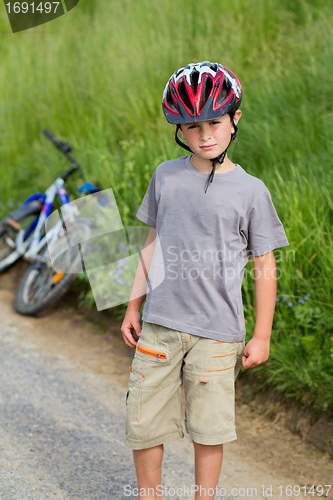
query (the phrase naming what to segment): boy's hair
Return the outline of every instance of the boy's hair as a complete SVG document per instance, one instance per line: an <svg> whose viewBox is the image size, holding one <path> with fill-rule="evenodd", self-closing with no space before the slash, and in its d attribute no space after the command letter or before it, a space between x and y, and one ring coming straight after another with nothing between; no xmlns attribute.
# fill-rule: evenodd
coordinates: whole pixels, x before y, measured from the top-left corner
<svg viewBox="0 0 333 500"><path fill-rule="evenodd" d="M163 92L162 105L165 116L169 123L179 125L183 123L188 123L211 120L219 118L228 113L232 117L241 104L242 94L242 88L240 82L234 73L217 63L204 62L202 63L190 64L174 72L171 76Z"/></svg>

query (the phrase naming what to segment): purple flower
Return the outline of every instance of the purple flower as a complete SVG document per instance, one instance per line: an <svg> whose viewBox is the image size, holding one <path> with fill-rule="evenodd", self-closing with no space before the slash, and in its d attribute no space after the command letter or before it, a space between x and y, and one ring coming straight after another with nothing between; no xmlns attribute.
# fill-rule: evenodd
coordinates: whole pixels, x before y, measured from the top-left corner
<svg viewBox="0 0 333 500"><path fill-rule="evenodd" d="M308 299L308 298L310 295L311 294L306 294L304 297L304 299Z"/></svg>
<svg viewBox="0 0 333 500"><path fill-rule="evenodd" d="M306 303L305 302L304 300L300 299L297 301L302 304Z"/></svg>
<svg viewBox="0 0 333 500"><path fill-rule="evenodd" d="M291 301L290 303L289 301L288 306L292 306L293 305Z"/></svg>
<svg viewBox="0 0 333 500"><path fill-rule="evenodd" d="M278 296L276 299L276 302L280 301L279 300Z"/></svg>
<svg viewBox="0 0 333 500"><path fill-rule="evenodd" d="M301 292L299 291L301 290L297 289L297 293Z"/></svg>
<svg viewBox="0 0 333 500"><path fill-rule="evenodd" d="M286 301L288 297L286 296L284 296L283 299L283 301Z"/></svg>

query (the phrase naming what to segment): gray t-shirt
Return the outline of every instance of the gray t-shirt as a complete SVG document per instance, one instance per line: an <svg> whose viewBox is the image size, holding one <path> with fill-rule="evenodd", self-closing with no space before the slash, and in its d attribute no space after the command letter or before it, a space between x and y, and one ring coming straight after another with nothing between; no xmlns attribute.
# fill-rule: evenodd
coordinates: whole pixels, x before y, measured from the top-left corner
<svg viewBox="0 0 333 500"><path fill-rule="evenodd" d="M153 175L137 215L138 219L156 229L157 236L156 247L148 275L147 294L142 317L144 321L158 324L180 331L220 341L237 342L245 339L245 326L241 290L245 267L252 255L257 256L263 255L274 249L289 245L285 232L273 205L269 191L262 181L250 175L239 165L229 172L216 174L206 193L204 189L208 174L199 171L192 166L189 155L159 164Z"/></svg>

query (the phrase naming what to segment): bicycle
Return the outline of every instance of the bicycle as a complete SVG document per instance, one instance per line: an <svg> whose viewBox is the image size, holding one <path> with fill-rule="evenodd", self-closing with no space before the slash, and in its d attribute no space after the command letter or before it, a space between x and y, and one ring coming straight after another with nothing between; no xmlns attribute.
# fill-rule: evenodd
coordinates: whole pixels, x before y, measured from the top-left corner
<svg viewBox="0 0 333 500"><path fill-rule="evenodd" d="M79 213L70 206L70 199L63 185L70 176L82 168L71 154L71 147L68 143L57 140L49 130L45 129L44 134L71 162L71 167L62 175L55 180L44 193L36 193L29 197L20 207L13 211L4 219L0 223L0 272L22 258L30 263L19 285L15 299L14 306L17 312L24 315L34 315L56 302L69 288L78 272L84 272L82 254L82 247L89 238L93 224L91 220L78 217ZM50 220L50 215L57 194L62 208L62 217L54 211L56 222L52 228L46 231L45 222ZM71 236L77 236L78 245L71 246L68 235L67 228L67 223L71 223ZM98 186L90 186L90 190L86 191L92 193L103 189Z"/></svg>

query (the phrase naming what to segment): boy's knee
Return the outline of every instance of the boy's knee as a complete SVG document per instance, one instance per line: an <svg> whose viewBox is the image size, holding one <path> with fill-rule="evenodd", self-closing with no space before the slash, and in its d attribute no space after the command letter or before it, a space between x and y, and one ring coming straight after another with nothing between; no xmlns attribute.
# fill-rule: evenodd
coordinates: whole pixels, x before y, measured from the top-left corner
<svg viewBox="0 0 333 500"><path fill-rule="evenodd" d="M192 438L192 442L194 446L204 448L212 448L220 446L224 447L223 446L222 442L221 444L208 444L196 443Z"/></svg>
<svg viewBox="0 0 333 500"><path fill-rule="evenodd" d="M216 450L216 451L223 450L223 445L222 443L220 444L209 445L198 443L193 440L192 441L195 449L196 449L199 451L205 451L210 452Z"/></svg>

